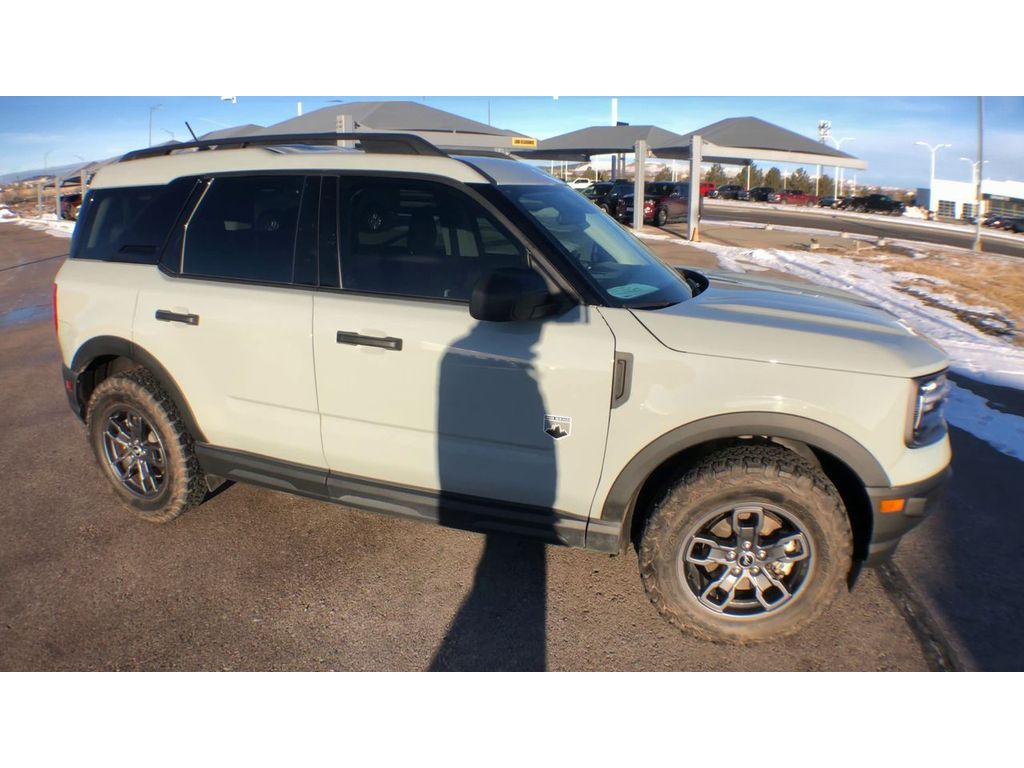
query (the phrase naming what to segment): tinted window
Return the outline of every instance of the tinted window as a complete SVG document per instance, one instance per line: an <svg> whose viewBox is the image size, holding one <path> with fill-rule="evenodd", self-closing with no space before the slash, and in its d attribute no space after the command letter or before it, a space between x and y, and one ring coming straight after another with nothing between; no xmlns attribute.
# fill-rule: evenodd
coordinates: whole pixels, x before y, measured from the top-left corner
<svg viewBox="0 0 1024 768"><path fill-rule="evenodd" d="M284 283L292 281L295 240L304 183L303 176L272 176L219 177L212 181L185 230L182 264L183 274Z"/></svg>
<svg viewBox="0 0 1024 768"><path fill-rule="evenodd" d="M351 290L467 301L474 285L481 275L492 269L511 266L527 266L528 260L524 249L480 206L464 195L441 185L412 181L376 180L350 183L342 200L342 229L345 246L342 252L341 277L342 287Z"/></svg>
<svg viewBox="0 0 1024 768"><path fill-rule="evenodd" d="M573 192L557 185L518 186L503 185L496 188L518 209L536 223L554 245L575 264L611 305L635 308L654 308L670 305L691 298L690 288L679 274L662 263L645 245Z"/></svg>
<svg viewBox="0 0 1024 768"><path fill-rule="evenodd" d="M157 250L164 241L194 184L193 180L180 180L166 186L150 186L91 190L86 197L75 229L71 247L71 257L76 258L155 263Z"/></svg>

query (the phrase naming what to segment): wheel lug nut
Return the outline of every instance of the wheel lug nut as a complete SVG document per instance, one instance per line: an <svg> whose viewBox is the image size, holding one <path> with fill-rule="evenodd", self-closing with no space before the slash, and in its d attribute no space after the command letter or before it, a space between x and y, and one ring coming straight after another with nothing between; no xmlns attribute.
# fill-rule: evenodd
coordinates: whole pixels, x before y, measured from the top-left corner
<svg viewBox="0 0 1024 768"><path fill-rule="evenodd" d="M735 575L740 575L742 570L738 567L736 567L732 569L732 574Z"/></svg>
<svg viewBox="0 0 1024 768"><path fill-rule="evenodd" d="M759 574L760 572L760 568L756 566L752 568L752 573L755 574Z"/></svg>
<svg viewBox="0 0 1024 768"><path fill-rule="evenodd" d="M726 555L727 560L731 561L736 559L736 553L733 551L729 551Z"/></svg>
<svg viewBox="0 0 1024 768"><path fill-rule="evenodd" d="M767 554L764 550L759 550L757 554L758 558L762 560L766 558Z"/></svg>
<svg viewBox="0 0 1024 768"><path fill-rule="evenodd" d="M743 548L746 549L750 549L752 545L751 546L751 542L747 541L743 541Z"/></svg>

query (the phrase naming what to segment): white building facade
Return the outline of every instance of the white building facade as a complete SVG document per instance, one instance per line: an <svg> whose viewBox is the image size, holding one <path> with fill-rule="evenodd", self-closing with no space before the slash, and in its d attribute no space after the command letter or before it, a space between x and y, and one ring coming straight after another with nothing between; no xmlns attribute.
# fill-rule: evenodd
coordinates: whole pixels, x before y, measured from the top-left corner
<svg viewBox="0 0 1024 768"><path fill-rule="evenodd" d="M935 209L939 217L962 219L971 219L975 214L975 188L973 182L935 179L934 189L920 188L917 193L917 202L921 207L931 208L931 193L934 193L936 203ZM982 196L982 215L997 214L1011 216L1024 216L1024 182L983 179L981 188Z"/></svg>

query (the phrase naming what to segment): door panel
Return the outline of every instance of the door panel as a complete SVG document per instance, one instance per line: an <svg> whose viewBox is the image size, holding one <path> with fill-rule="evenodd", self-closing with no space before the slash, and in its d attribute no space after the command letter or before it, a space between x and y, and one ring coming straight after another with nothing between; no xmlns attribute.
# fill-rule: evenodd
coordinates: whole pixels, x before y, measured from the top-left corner
<svg viewBox="0 0 1024 768"><path fill-rule="evenodd" d="M312 292L299 290L169 277L152 268L140 283L134 326L134 341L155 356L174 377L209 442L216 445L316 467L326 466L320 438L311 339ZM158 310L198 317L195 324L157 320Z"/></svg>
<svg viewBox="0 0 1024 768"><path fill-rule="evenodd" d="M599 478L607 430L615 340L600 315L580 306L557 318L524 323L489 323L472 320L466 304L323 292L313 298L314 353L325 456L331 471L420 488L526 504L586 517ZM400 349L338 343L338 333L401 340ZM558 416L564 436L556 439L545 431L545 416Z"/></svg>

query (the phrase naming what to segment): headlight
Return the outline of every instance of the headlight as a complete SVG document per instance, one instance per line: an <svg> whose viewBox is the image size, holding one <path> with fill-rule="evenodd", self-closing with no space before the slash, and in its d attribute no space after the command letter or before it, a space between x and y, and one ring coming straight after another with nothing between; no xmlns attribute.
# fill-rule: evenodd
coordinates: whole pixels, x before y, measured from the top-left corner
<svg viewBox="0 0 1024 768"><path fill-rule="evenodd" d="M940 440L948 432L944 414L944 405L948 390L946 374L944 372L936 375L914 380L915 389L906 436L906 442L909 447L920 447L932 444Z"/></svg>

